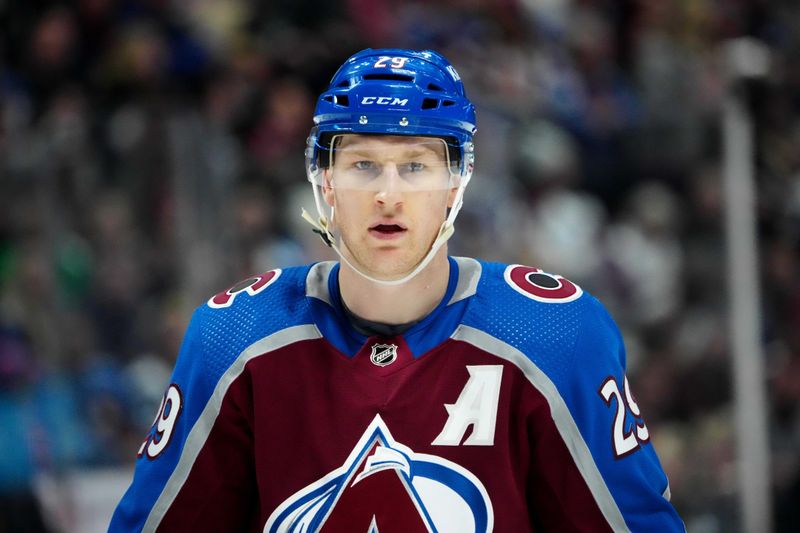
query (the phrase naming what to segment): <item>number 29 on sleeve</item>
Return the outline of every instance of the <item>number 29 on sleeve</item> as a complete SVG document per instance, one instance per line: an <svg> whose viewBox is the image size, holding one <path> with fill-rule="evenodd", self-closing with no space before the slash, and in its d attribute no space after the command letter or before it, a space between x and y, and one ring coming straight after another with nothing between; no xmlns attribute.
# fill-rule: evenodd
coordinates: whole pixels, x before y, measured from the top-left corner
<svg viewBox="0 0 800 533"><path fill-rule="evenodd" d="M183 403L182 395L179 387L173 383L168 388L162 399L158 412L154 421L146 438L140 447L137 456L140 457L146 454L149 459L156 459L167 447L171 441L176 423L182 411Z"/></svg>
<svg viewBox="0 0 800 533"><path fill-rule="evenodd" d="M649 441L649 432L644 422L638 405L631 394L628 379L624 376L623 385L623 391L621 392L616 379L609 376L603 383L599 391L600 395L608 406L612 407L612 398L616 398L616 410L612 427L612 440L615 457L620 458L632 453L639 449L640 445ZM627 413L631 414L634 419L633 427L626 423Z"/></svg>

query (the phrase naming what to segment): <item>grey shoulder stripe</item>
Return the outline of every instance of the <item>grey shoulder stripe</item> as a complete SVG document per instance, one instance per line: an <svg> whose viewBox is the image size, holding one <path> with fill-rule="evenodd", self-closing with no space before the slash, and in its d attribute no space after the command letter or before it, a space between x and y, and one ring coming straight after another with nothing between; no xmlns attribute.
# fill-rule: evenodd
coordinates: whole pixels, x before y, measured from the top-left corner
<svg viewBox="0 0 800 533"><path fill-rule="evenodd" d="M482 268L481 264L476 260L472 258L460 257L453 257L457 264L459 269L457 285L453 295L447 305L452 304L476 294L477 286L481 276Z"/></svg>
<svg viewBox="0 0 800 533"><path fill-rule="evenodd" d="M630 533L623 516L591 455L590 451L579 430L564 400L554 384L545 373L518 349L480 330L462 325L452 335L453 339L464 341L511 363L518 367L534 387L545 397L548 402L554 423L603 515L613 531Z"/></svg>
<svg viewBox="0 0 800 533"><path fill-rule="evenodd" d="M314 264L309 270L306 280L306 296L317 298L331 305L330 296L328 290L328 279L331 271L336 264L333 260Z"/></svg>
<svg viewBox="0 0 800 533"><path fill-rule="evenodd" d="M315 325L307 324L281 330L250 345L239 355L219 380L204 409L190 431L177 464L154 505L145 523L143 531L148 532L155 531L187 479L193 465L208 437L218 415L224 398L232 382L242 373L247 362L257 357L297 342L322 337Z"/></svg>

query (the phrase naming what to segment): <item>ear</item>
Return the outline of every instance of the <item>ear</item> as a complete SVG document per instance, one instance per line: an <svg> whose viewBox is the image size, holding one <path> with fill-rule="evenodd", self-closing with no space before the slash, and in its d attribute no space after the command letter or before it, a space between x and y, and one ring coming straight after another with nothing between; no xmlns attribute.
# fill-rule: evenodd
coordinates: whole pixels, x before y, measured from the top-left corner
<svg viewBox="0 0 800 533"><path fill-rule="evenodd" d="M330 169L323 169L323 184L322 191L325 202L332 207L336 204L335 203L334 191L330 183Z"/></svg>
<svg viewBox="0 0 800 533"><path fill-rule="evenodd" d="M454 187L449 190L448 195L447 205L448 209L452 208L455 202L457 193L458 191L458 187Z"/></svg>

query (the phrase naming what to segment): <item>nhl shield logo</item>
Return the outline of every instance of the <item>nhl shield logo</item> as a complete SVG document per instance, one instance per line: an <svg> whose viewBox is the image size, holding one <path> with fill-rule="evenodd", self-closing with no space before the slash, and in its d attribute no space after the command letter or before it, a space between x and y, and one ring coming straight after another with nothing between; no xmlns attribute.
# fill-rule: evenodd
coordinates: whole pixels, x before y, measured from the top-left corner
<svg viewBox="0 0 800 533"><path fill-rule="evenodd" d="M382 367L388 366L397 359L397 346L393 344L374 344L371 348L371 353L370 358L371 362L377 366Z"/></svg>

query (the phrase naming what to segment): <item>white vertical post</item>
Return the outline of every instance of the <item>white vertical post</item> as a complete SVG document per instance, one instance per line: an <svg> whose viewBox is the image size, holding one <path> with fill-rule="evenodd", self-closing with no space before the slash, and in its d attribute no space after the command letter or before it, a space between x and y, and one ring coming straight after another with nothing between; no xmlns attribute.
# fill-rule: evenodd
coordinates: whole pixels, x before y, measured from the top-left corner
<svg viewBox="0 0 800 533"><path fill-rule="evenodd" d="M753 126L740 79L766 73L768 59L762 46L748 40L737 40L728 45L729 82L723 104L725 222L727 246L729 312L729 325L733 363L733 380L740 507L742 511L742 532L767 533L772 532L770 469L764 365L764 358L761 343L761 324L754 172Z"/></svg>

